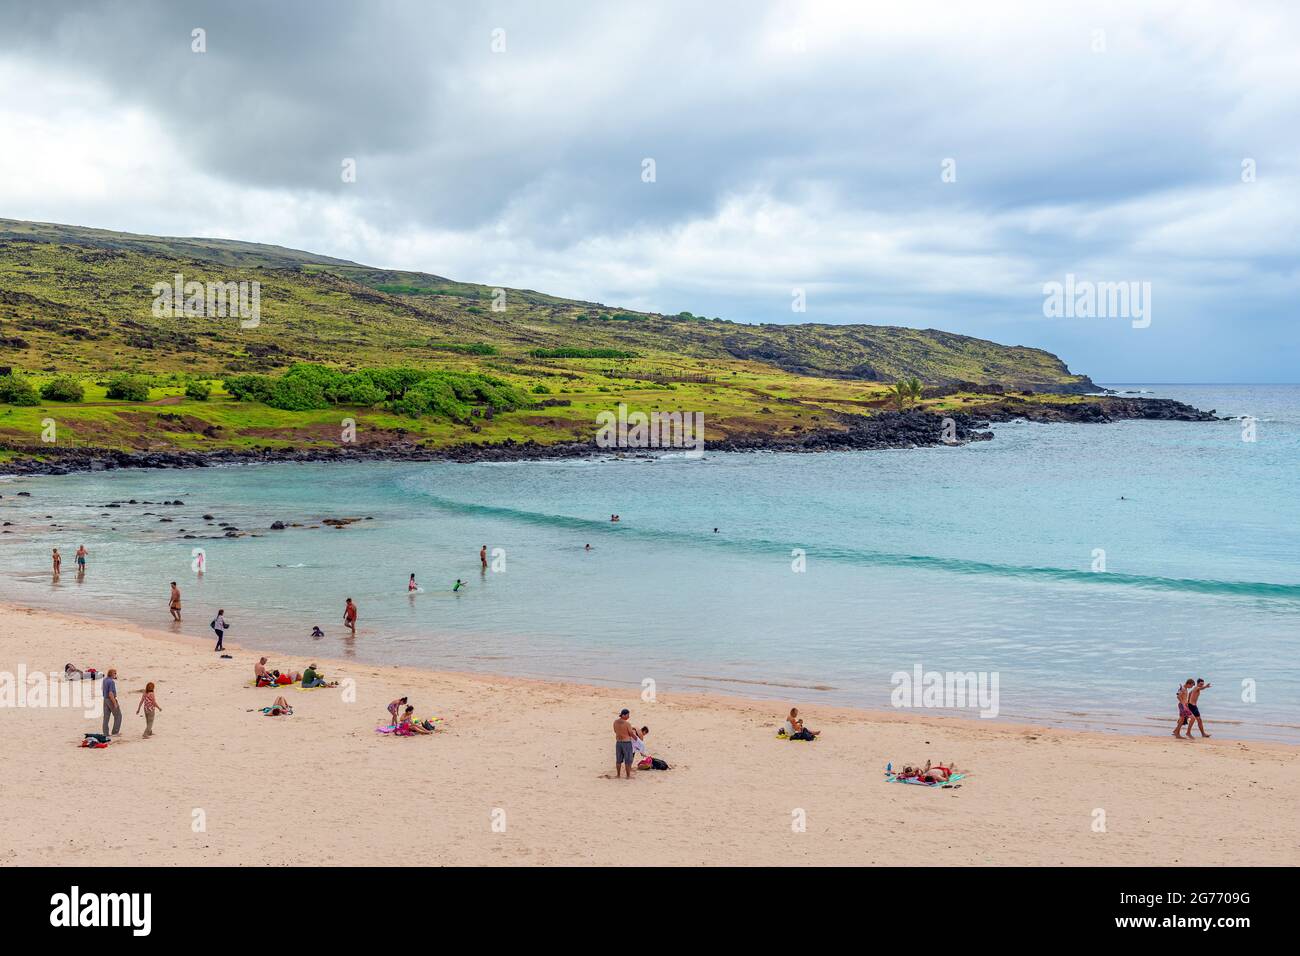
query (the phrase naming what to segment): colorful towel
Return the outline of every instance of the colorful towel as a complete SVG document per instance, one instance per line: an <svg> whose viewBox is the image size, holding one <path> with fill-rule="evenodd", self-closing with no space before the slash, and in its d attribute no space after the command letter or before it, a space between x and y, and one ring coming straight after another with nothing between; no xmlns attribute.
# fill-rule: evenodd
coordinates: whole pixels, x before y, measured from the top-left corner
<svg viewBox="0 0 1300 956"><path fill-rule="evenodd" d="M893 782L931 787L942 787L954 784L966 777L966 773L957 772L952 774L946 782L928 782L912 777L904 778L895 773L885 773L886 782Z"/></svg>

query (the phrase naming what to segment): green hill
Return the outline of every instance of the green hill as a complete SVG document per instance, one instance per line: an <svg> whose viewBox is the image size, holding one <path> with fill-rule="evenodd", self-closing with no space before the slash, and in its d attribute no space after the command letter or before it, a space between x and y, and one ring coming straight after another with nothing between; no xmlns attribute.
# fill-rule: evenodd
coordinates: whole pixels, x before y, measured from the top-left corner
<svg viewBox="0 0 1300 956"><path fill-rule="evenodd" d="M488 378L528 394L546 409L506 409L489 421L405 421L386 405L362 407L375 429L414 434L432 443L532 438L546 442L590 436L595 412L621 400L640 408L701 409L710 415L710 436L782 433L827 426L837 412L862 412L886 405L888 385L911 376L932 387L961 383L1069 395L1095 388L1048 352L938 331L866 325L757 325L699 317L638 312L526 290L501 290L429 274L382 269L281 247L232 240L152 237L69 226L0 219L0 367L17 369L38 388L56 374L78 376L88 388L83 403L41 403L40 409L0 408L0 442L29 443L42 409L58 411L73 441L137 448L302 443L312 413L232 401L221 382L243 374L276 375L303 361L349 370L406 366ZM178 274L188 283L258 283L261 314L255 328L233 316L155 314L155 284L171 285ZM153 402L184 403L194 428L139 432L141 405L123 408L107 398L107 377L124 371L147 377ZM186 384L200 378L213 384L208 401L185 399ZM464 396L438 407L463 407ZM338 416L319 408L323 421Z"/></svg>

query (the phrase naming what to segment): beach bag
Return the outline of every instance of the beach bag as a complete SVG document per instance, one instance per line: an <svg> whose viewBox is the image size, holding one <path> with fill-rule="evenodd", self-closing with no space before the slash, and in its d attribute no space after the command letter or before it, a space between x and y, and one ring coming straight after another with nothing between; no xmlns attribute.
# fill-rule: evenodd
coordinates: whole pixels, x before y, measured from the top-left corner
<svg viewBox="0 0 1300 956"><path fill-rule="evenodd" d="M666 762L659 758L652 758L652 768L656 770L669 770L670 768Z"/></svg>
<svg viewBox="0 0 1300 956"><path fill-rule="evenodd" d="M654 761L652 757L647 756L637 764L637 769L652 769L653 767Z"/></svg>

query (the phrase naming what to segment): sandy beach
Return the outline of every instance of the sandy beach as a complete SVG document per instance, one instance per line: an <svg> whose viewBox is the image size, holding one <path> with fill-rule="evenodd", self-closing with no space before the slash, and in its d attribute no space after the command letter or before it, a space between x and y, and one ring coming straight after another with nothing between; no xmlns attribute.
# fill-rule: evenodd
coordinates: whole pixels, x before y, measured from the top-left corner
<svg viewBox="0 0 1300 956"><path fill-rule="evenodd" d="M0 864L377 865L789 865L793 864L1152 865L1294 864L1300 839L1300 751L1293 747L1225 739L1179 741L809 706L794 700L823 738L811 744L774 738L784 710L768 701L664 693L645 703L638 691L317 660L324 673L355 690L249 687L258 651L231 646L232 660L220 660L202 623L189 621L180 636L0 605L0 672L59 672L65 663L118 669L124 736L103 751L80 748L81 735L100 728L80 707L0 708L5 744L0 750ZM649 749L674 768L613 780L612 720L627 705L637 726L650 726ZM973 774L954 790L884 783L884 764L947 759ZM407 694L422 716L443 716L446 730L432 737L391 738L375 733L390 699ZM150 740L135 709L145 682L153 680L162 709ZM282 691L296 710L291 718L268 718L256 712ZM312 661L271 656L271 666L299 670Z"/></svg>

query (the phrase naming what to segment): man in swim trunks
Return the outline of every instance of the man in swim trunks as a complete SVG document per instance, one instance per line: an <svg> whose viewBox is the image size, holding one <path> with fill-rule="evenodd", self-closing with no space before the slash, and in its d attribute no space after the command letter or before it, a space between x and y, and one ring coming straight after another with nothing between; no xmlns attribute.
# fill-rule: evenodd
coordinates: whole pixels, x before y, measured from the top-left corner
<svg viewBox="0 0 1300 956"><path fill-rule="evenodd" d="M1192 712L1188 705L1189 690L1195 685L1194 679L1188 678L1185 683L1177 688L1178 712L1178 721L1172 735L1182 740L1181 729L1184 723L1188 723L1188 734L1186 739L1192 740L1190 723L1193 717Z"/></svg>
<svg viewBox="0 0 1300 956"><path fill-rule="evenodd" d="M84 572L86 564L86 559L88 552L84 545L80 545L75 554L75 559L79 573Z"/></svg>
<svg viewBox="0 0 1300 956"><path fill-rule="evenodd" d="M346 599L343 619L343 623L350 629L355 637L357 614L357 608L352 599L350 597Z"/></svg>
<svg viewBox="0 0 1300 956"><path fill-rule="evenodd" d="M181 595L177 583L174 581L170 583L171 591L169 607L172 618L175 622L181 622Z"/></svg>
<svg viewBox="0 0 1300 956"><path fill-rule="evenodd" d="M1189 691L1187 704L1188 708L1196 724L1200 729L1202 737L1211 736L1205 732L1198 705L1199 695L1201 691L1208 689L1211 685L1198 677L1195 687ZM1189 720L1187 726L1189 740L1192 733L1192 720Z"/></svg>
<svg viewBox="0 0 1300 956"><path fill-rule="evenodd" d="M618 717L613 723L613 728L616 740L616 778L620 777L620 768L626 767L627 780L631 778L634 753L633 741L635 732L629 720L630 713L629 709L623 709Z"/></svg>
<svg viewBox="0 0 1300 956"><path fill-rule="evenodd" d="M483 570L487 570L488 566L486 545L481 546L480 555L481 566Z"/></svg>

